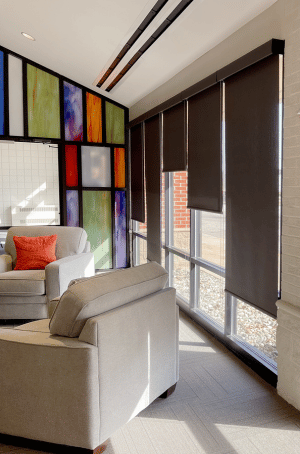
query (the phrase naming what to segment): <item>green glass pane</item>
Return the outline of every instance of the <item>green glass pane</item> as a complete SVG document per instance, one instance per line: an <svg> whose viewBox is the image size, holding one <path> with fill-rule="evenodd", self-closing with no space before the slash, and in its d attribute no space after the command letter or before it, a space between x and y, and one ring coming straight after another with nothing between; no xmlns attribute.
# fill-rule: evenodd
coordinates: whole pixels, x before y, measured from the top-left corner
<svg viewBox="0 0 300 454"><path fill-rule="evenodd" d="M112 268L112 252L111 213L111 193L108 191L83 191L83 227L86 231L91 245L91 250L94 254L95 260L95 269L105 269Z"/></svg>
<svg viewBox="0 0 300 454"><path fill-rule="evenodd" d="M52 75L29 64L27 64L27 85L28 107L28 133L29 137L60 138L60 114L59 91L59 79Z"/></svg>
<svg viewBox="0 0 300 454"><path fill-rule="evenodd" d="M123 109L108 102L106 102L106 139L107 143L121 144L125 144L125 124L124 109Z"/></svg>

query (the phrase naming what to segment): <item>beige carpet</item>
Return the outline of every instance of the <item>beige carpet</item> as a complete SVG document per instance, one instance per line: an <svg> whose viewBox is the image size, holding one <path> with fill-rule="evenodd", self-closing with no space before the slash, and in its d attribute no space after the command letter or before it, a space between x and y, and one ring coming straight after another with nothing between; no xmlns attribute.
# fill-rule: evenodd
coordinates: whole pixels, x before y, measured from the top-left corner
<svg viewBox="0 0 300 454"><path fill-rule="evenodd" d="M180 379L174 394L165 400L158 399L139 415L113 435L110 439L106 454L300 454L300 413L276 395L276 390L262 380L242 363L224 347L203 331L185 315L181 314L180 325ZM0 445L0 453L38 453L29 450Z"/></svg>

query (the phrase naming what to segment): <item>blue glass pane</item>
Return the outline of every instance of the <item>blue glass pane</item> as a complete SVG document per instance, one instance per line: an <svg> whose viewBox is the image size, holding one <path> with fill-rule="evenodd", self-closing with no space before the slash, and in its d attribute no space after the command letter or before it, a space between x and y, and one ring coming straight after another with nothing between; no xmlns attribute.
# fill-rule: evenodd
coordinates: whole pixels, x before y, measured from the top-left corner
<svg viewBox="0 0 300 454"><path fill-rule="evenodd" d="M74 190L67 190L66 193L67 216L67 226L79 227L79 206L78 195L78 191Z"/></svg>
<svg viewBox="0 0 300 454"><path fill-rule="evenodd" d="M82 90L74 85L64 82L64 110L65 132L65 140L70 141L83 141L83 115L82 94Z"/></svg>
<svg viewBox="0 0 300 454"><path fill-rule="evenodd" d="M116 261L116 267L118 268L127 267L126 248L126 198L125 191L116 191L115 194L115 239Z"/></svg>
<svg viewBox="0 0 300 454"><path fill-rule="evenodd" d="M2 51L0 51L0 135L4 135L4 55Z"/></svg>

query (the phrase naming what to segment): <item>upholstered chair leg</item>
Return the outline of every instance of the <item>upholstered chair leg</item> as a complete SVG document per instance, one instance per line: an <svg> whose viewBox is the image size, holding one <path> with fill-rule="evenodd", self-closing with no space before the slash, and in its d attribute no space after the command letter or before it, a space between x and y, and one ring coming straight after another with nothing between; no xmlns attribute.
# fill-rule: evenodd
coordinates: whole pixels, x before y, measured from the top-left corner
<svg viewBox="0 0 300 454"><path fill-rule="evenodd" d="M178 383L176 383L169 388L162 394L158 397L163 398L167 398L175 391L176 385Z"/></svg>
<svg viewBox="0 0 300 454"><path fill-rule="evenodd" d="M106 449L108 444L108 440L105 441L105 442L100 445L92 451L91 450L91 454L99 454L103 453Z"/></svg>

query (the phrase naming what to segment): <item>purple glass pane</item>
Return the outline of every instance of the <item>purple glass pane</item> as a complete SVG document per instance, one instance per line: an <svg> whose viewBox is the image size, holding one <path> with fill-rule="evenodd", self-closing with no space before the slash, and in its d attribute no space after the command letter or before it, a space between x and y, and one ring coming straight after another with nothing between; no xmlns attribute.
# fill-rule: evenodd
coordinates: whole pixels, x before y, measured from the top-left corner
<svg viewBox="0 0 300 454"><path fill-rule="evenodd" d="M127 267L126 246L126 200L125 191L116 191L115 194L115 239L116 261L116 267L118 268Z"/></svg>
<svg viewBox="0 0 300 454"><path fill-rule="evenodd" d="M82 94L82 90L79 88L69 83L64 82L64 110L65 132L65 140L70 141L83 141L83 115Z"/></svg>
<svg viewBox="0 0 300 454"><path fill-rule="evenodd" d="M67 190L66 193L67 216L67 226L70 226L79 227L79 206L78 195L78 191L74 190Z"/></svg>
<svg viewBox="0 0 300 454"><path fill-rule="evenodd" d="M2 51L0 51L0 135L4 135L4 55Z"/></svg>

